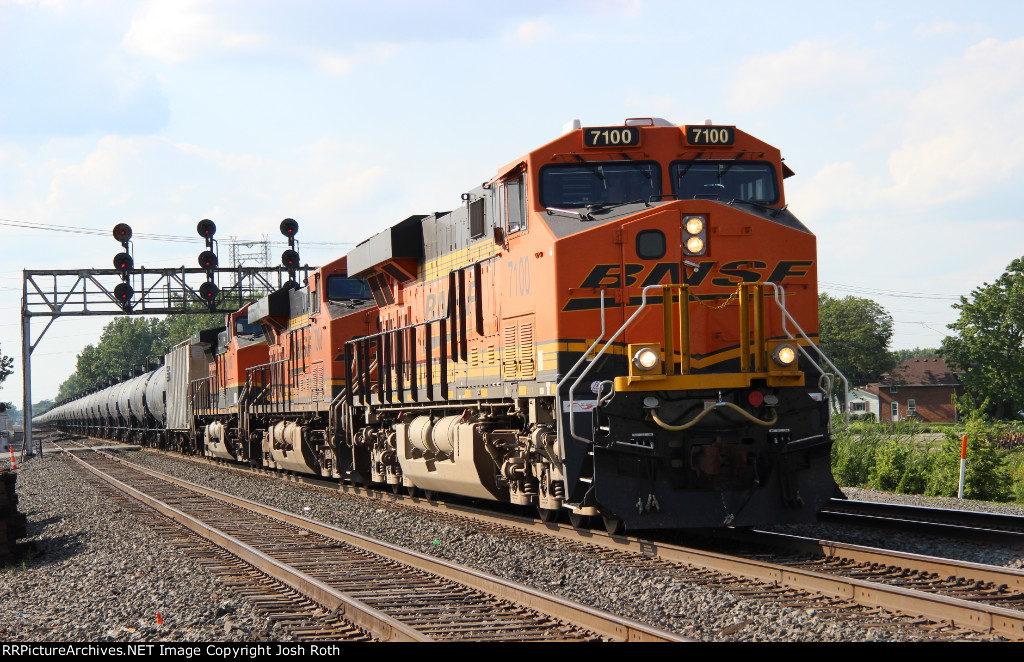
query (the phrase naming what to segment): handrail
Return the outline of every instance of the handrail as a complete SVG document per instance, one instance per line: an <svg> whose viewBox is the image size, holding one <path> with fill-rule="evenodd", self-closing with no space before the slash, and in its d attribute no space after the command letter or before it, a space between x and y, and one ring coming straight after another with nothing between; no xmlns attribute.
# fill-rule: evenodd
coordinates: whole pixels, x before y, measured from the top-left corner
<svg viewBox="0 0 1024 662"><path fill-rule="evenodd" d="M582 380L590 371L602 355L606 352L613 342L634 321L647 305L647 293L650 289L663 287L659 284L653 284L644 287L641 292L641 303L637 309L608 340L602 348L571 386L569 394L570 434L573 438L584 443L590 443L594 441L578 436L575 431L575 417L573 417L575 400L575 390ZM569 377L567 376L557 385L560 386Z"/></svg>
<svg viewBox="0 0 1024 662"><path fill-rule="evenodd" d="M773 298L780 311L783 331L789 339L797 340L797 336L789 328L790 323L797 332L817 353L819 360L815 359L802 343L795 343L798 349L820 374L819 387L831 401L833 382L837 374L844 384L844 402L849 396L849 381L835 365L803 330L786 308L783 288L776 283L766 282L773 290ZM576 433L575 418L575 390L593 368L598 360L621 334L634 322L647 305L647 292L654 288L662 288L664 301L671 296L667 291L672 288L657 284L644 286L641 292L641 301L638 308L604 344L601 349L574 381L569 391L569 431L571 437L584 443L592 443L591 439L584 438ZM738 286L742 295L741 308L741 325L746 329L747 310L746 301L748 286L755 285L755 347L759 348L755 354L756 368L762 368L764 335L761 302L761 284L742 283ZM556 385L556 392L559 412L561 409L561 388L584 362L590 353L602 340L606 331L605 322L604 291L602 291L601 305L602 319L601 335L591 345L576 363ZM741 347L741 364L745 372L750 370L749 357L744 361L742 356L747 353ZM684 286L675 286L681 291L680 306L688 304L683 298L688 289ZM685 375L688 357L681 357L680 369ZM849 427L849 411L845 411L845 427L831 432L839 432ZM666 355L666 363L674 373L674 358ZM673 346L672 337L666 337L666 349ZM670 316L666 311L665 327L668 334ZM834 373L826 372L821 363L827 364ZM680 334L686 333L686 329L680 328ZM685 346L680 346L681 352L686 352ZM746 337L750 330L740 335Z"/></svg>
<svg viewBox="0 0 1024 662"><path fill-rule="evenodd" d="M783 287L773 282L765 283L773 288L773 298L782 315L782 328L788 337L795 340L796 336L787 328L787 321L792 323L801 336L817 353L820 359L829 366L842 381L844 385L844 403L849 401L849 381L821 349L817 344L813 342L787 310L785 304L785 292ZM825 393L829 400L830 422L831 429L831 399L833 375L825 371L821 366L809 353L802 344L797 343L797 348L818 371L822 375L818 385ZM829 430L834 433L841 432L850 426L850 415L849 408L845 407L845 426L835 431ZM821 379L827 383L827 388L822 386Z"/></svg>

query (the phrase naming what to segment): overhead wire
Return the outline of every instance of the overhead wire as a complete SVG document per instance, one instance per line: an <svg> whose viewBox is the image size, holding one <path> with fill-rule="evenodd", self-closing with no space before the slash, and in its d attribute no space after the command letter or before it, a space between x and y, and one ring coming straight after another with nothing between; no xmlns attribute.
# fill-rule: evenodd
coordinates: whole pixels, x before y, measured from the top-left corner
<svg viewBox="0 0 1024 662"><path fill-rule="evenodd" d="M15 227L26 229L99 236L111 236L112 229L107 230L95 228L27 222L8 219L0 219L0 226ZM175 235L142 232L133 234L132 240L159 241L189 243L196 243L196 238L191 236ZM356 242L333 242L317 241L303 243L304 248L316 248L324 246L353 246ZM263 243L263 240L259 240L231 237L224 243L235 243L239 244L248 243ZM287 241L269 241L273 245L288 245Z"/></svg>

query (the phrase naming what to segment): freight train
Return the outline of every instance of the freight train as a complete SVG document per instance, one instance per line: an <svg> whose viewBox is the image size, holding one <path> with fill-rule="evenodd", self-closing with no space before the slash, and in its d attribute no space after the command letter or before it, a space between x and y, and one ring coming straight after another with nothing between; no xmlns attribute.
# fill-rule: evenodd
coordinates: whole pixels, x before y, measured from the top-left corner
<svg viewBox="0 0 1024 662"><path fill-rule="evenodd" d="M809 521L838 490L830 471L830 398L842 378L818 349L816 237L787 207L783 180L793 174L776 148L730 125L680 125L645 117L616 126L568 127L562 136L503 166L492 179L465 192L453 211L411 216L360 243L347 255L311 273L302 287L282 288L228 317L224 329L201 333L174 349L160 370L60 406L38 419L74 431L179 448L260 466L385 486L415 494L448 493L535 507L545 521L566 513L576 527L601 519L608 531L758 525Z"/></svg>

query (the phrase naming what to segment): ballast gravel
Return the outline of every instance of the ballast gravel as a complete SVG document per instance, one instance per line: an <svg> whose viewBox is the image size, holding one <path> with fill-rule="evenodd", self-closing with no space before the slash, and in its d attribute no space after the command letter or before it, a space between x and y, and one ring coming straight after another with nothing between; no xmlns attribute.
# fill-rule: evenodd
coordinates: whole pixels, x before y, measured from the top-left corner
<svg viewBox="0 0 1024 662"><path fill-rule="evenodd" d="M285 641L291 637L221 585L202 568L161 539L133 515L83 481L61 458L52 453L30 459L20 466L17 487L21 511L28 515L28 534L38 553L0 572L0 641L168 641ZM545 538L503 537L437 521L384 501L375 501L270 478L246 476L215 467L148 452L124 452L121 456L174 476L462 564L704 641L911 641L900 629L868 628L833 618L820 618L812 608L791 608L760 600L742 598L699 583L618 563L608 563ZM790 532L1014 567L1023 566L1020 551L869 531L858 532L826 525L787 527ZM894 500L925 505L923 499L850 489L847 496L865 500ZM958 506L1020 513L1024 511L975 502Z"/></svg>

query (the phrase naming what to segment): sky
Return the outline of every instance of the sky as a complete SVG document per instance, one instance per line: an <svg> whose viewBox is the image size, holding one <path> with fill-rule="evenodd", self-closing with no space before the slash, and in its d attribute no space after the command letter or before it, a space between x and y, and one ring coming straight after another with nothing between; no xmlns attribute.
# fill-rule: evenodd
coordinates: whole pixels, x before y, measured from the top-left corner
<svg viewBox="0 0 1024 662"><path fill-rule="evenodd" d="M194 228L203 217L216 221L223 260L228 238L278 240L278 225L285 216L298 220L301 260L315 266L346 253L352 245L414 213L453 209L463 192L491 178L499 167L558 136L566 123L578 117L586 127L620 124L627 117L662 117L678 124L731 124L779 148L796 176L786 180L789 208L817 235L820 289L834 296L860 296L878 301L894 318L893 348L937 347L958 315L952 305L1024 254L1024 219L1014 203L1024 164L1024 3L917 1L859 3L647 0L521 0L508 4L467 0L152 0L148 1L0 0L0 353L14 358L17 372L0 387L0 400L22 404L20 299L24 269L108 268L119 246L108 233L116 223L128 222L136 232L195 239L191 242L137 239L133 246L137 266L192 266L203 245ZM84 346L96 342L109 317L64 318L53 323L32 354L32 400L52 399ZM33 342L46 323L33 319Z"/></svg>

